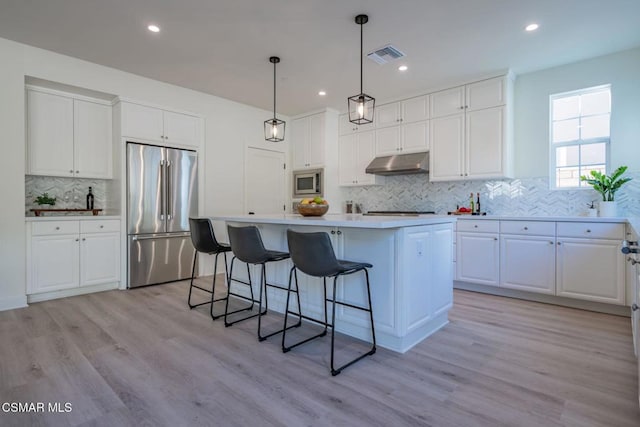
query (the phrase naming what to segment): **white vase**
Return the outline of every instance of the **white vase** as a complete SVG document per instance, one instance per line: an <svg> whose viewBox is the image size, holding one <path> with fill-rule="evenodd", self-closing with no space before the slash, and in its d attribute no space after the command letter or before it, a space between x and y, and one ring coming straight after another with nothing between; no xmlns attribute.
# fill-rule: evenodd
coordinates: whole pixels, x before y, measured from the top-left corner
<svg viewBox="0 0 640 427"><path fill-rule="evenodd" d="M616 217L617 215L617 206L615 201L603 201L599 202L599 216L602 217Z"/></svg>

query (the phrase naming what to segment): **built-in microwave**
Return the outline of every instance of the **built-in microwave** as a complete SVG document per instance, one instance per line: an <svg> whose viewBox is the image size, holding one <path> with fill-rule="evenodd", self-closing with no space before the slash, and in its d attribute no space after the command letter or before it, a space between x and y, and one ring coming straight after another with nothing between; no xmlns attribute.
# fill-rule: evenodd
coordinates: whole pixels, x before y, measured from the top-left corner
<svg viewBox="0 0 640 427"><path fill-rule="evenodd" d="M305 170L293 171L293 198L306 198L310 197L323 196L323 169L316 169L312 170Z"/></svg>

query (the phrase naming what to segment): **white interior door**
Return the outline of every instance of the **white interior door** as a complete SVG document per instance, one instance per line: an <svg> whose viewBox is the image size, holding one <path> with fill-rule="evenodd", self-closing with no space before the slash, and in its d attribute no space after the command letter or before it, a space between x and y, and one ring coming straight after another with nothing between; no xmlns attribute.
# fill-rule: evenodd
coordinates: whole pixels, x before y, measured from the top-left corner
<svg viewBox="0 0 640 427"><path fill-rule="evenodd" d="M248 148L246 157L245 168L245 209L246 213L252 212L256 214L265 214L284 213L285 209L285 171L284 167L285 161L284 153L261 149L253 148Z"/></svg>

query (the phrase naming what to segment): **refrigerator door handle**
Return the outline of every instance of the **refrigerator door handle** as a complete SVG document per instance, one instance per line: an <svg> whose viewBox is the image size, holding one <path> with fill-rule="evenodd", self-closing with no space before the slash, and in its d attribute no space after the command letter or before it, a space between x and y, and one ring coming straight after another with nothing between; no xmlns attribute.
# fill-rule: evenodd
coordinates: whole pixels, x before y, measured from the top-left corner
<svg viewBox="0 0 640 427"><path fill-rule="evenodd" d="M167 207L166 211L168 220L172 220L172 207L173 203L171 195L172 195L172 179L171 170L172 162L169 160L167 160L166 173L166 187Z"/></svg>
<svg viewBox="0 0 640 427"><path fill-rule="evenodd" d="M161 159L160 164L160 220L164 221L165 217L165 193L166 195L165 180L166 176L165 169L165 161Z"/></svg>

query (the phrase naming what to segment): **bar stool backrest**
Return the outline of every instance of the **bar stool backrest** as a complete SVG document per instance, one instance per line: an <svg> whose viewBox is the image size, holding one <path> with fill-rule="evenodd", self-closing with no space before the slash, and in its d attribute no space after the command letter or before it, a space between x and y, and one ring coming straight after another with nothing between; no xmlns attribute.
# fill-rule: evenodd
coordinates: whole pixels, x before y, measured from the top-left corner
<svg viewBox="0 0 640 427"><path fill-rule="evenodd" d="M196 251L209 254L219 252L221 248L215 237L212 225L208 218L189 218L191 240Z"/></svg>
<svg viewBox="0 0 640 427"><path fill-rule="evenodd" d="M309 275L319 277L325 277L332 276L339 273L341 269L336 257L329 235L325 232L301 233L290 230L287 230L287 236L290 256L296 268Z"/></svg>
<svg viewBox="0 0 640 427"><path fill-rule="evenodd" d="M246 263L255 264L263 263L269 260L269 254L265 248L258 229L254 226L240 227L228 226L228 232L231 249L236 257L241 261Z"/></svg>

